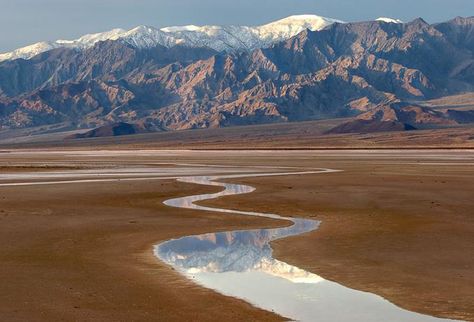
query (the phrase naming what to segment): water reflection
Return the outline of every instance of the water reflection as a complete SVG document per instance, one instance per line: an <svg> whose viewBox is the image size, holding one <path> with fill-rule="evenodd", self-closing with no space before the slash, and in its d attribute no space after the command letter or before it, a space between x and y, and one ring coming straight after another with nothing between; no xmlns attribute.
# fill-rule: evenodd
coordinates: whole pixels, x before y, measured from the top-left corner
<svg viewBox="0 0 474 322"><path fill-rule="evenodd" d="M268 242L277 239L296 234L300 231L315 229L318 225L314 222L301 222L301 225L296 225L289 228L279 229L268 229L207 234L183 238L165 243L160 246L158 252L160 258L166 262L178 268L184 273L188 275L199 273L214 273L259 271L300 283L316 283L323 280L318 276L272 258L272 250Z"/></svg>
<svg viewBox="0 0 474 322"><path fill-rule="evenodd" d="M155 247L155 255L163 261L170 265L195 282L224 294L244 299L258 307L275 312L292 320L309 321L359 321L368 322L391 321L395 322L406 321L449 321L419 314L404 310L376 295L351 289L330 281L325 280L319 276L273 258L270 242L275 240L316 230L320 226L318 221L284 217L277 215L207 207L194 204L194 202L218 198L223 196L249 193L256 190L251 186L215 182L219 179L254 176L285 175L285 174L265 173L267 174L238 175L215 177L195 177L178 179L184 182L223 187L225 189L218 193L185 197L168 200L165 204L175 207L283 219L289 222L287 227L274 229L265 229L212 233L186 237L165 242ZM324 169L320 171L300 172L299 174L330 172L334 170Z"/></svg>

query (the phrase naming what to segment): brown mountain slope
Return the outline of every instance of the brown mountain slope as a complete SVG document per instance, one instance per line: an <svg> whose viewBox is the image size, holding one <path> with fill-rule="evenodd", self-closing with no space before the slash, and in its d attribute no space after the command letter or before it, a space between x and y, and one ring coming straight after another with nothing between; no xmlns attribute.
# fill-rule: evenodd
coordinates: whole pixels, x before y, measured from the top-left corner
<svg viewBox="0 0 474 322"><path fill-rule="evenodd" d="M204 48L187 48L183 47L138 49L120 42L106 41L84 51L59 49L44 53L30 60L19 60L0 63L0 125L4 128L18 128L66 122L73 124L78 128L88 128L121 122L146 124L149 129L174 130L278 122L312 120L351 116L366 113L362 118L372 118L376 115L394 113L379 108L395 101L423 101L447 95L474 91L473 38L474 18L457 18L442 24L431 25L420 19L404 24L369 22L336 24L317 32L305 31L287 41L249 53L231 54L220 53ZM396 118L412 126L450 126L471 121L471 116L429 111L429 107L418 105L397 109Z"/></svg>

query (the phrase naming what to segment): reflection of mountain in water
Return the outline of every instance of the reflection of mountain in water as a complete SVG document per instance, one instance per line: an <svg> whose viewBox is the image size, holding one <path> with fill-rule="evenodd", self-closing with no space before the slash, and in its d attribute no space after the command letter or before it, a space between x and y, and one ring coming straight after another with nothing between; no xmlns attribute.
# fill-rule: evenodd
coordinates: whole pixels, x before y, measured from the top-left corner
<svg viewBox="0 0 474 322"><path fill-rule="evenodd" d="M189 274L204 272L220 273L229 272L261 271L275 276L279 276L294 282L315 283L321 280L318 276L272 258L272 250L268 242L277 239L316 229L319 222L308 220L298 220L294 225L288 228L230 232L209 234L187 237L170 241L159 246L158 251L159 257L169 264L180 269Z"/></svg>
<svg viewBox="0 0 474 322"><path fill-rule="evenodd" d="M409 322L446 321L403 310L376 295L350 289L336 283L325 280L316 275L272 258L271 241L312 231L318 228L319 221L282 217L278 215L208 207L194 204L194 202L218 198L223 196L248 193L254 191L253 187L243 185L229 184L212 181L217 179L279 175L285 175L285 173L258 173L260 174L228 175L217 177L191 177L178 179L185 182L224 187L222 192L167 200L165 204L173 207L271 218L283 220L293 223L290 227L283 228L239 231L198 235L169 241L155 247L155 253L159 258L199 284L224 294L243 299L259 307L299 321L324 321L397 322L404 321ZM335 170L322 169L319 171L286 173L290 174L327 173Z"/></svg>

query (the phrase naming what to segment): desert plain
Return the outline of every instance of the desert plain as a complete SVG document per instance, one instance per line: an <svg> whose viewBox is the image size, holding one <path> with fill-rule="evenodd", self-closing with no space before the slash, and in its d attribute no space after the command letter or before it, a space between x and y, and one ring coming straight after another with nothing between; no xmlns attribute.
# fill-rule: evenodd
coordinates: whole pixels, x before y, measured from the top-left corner
<svg viewBox="0 0 474 322"><path fill-rule="evenodd" d="M162 320L205 321L209 319L235 321L263 320L273 321L285 318L254 307L244 301L218 294L194 284L153 256L153 246L160 242L188 235L251 228L282 227L285 223L277 220L172 208L162 205L165 199L215 191L220 189L177 182L174 176L207 173L216 174L260 167L302 169L327 168L343 170L337 173L231 179L226 181L248 184L257 188L252 194L225 197L204 204L234 209L277 213L281 215L316 219L322 222L320 229L307 234L277 241L272 244L276 258L352 288L377 294L405 309L439 317L474 321L474 150L455 150L276 150L201 151L181 150L101 150L81 147L76 150L47 149L37 150L2 150L0 158L0 321L147 321ZM112 169L163 169L164 176L129 181L130 174L118 175ZM105 171L114 172L106 177L96 175ZM58 180L47 175L63 173ZM48 184L23 184L35 182L53 181ZM55 182L63 180L80 180L72 183Z"/></svg>

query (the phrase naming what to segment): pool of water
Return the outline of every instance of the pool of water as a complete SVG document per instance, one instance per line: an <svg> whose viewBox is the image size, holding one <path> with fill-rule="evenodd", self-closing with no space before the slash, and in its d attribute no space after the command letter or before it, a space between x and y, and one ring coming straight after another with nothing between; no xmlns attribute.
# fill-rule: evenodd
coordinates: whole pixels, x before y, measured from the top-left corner
<svg viewBox="0 0 474 322"><path fill-rule="evenodd" d="M408 321L453 321L428 316L404 310L377 295L348 288L337 283L326 280L315 274L273 258L270 243L275 240L307 233L318 229L320 222L313 220L285 217L278 215L208 207L194 204L198 201L208 200L230 195L252 193L255 189L247 185L231 184L215 181L233 178L284 175L299 175L335 172L329 168L316 171L286 173L244 174L214 177L204 176L182 178L178 181L222 187L225 189L218 193L192 196L168 200L164 203L173 207L273 218L288 221L288 226L282 228L235 231L189 236L165 242L154 247L155 254L158 258L174 268L188 278L203 286L214 290L222 294L242 299L260 308L277 313L292 320L305 321L353 321L370 322L391 321L395 322Z"/></svg>

